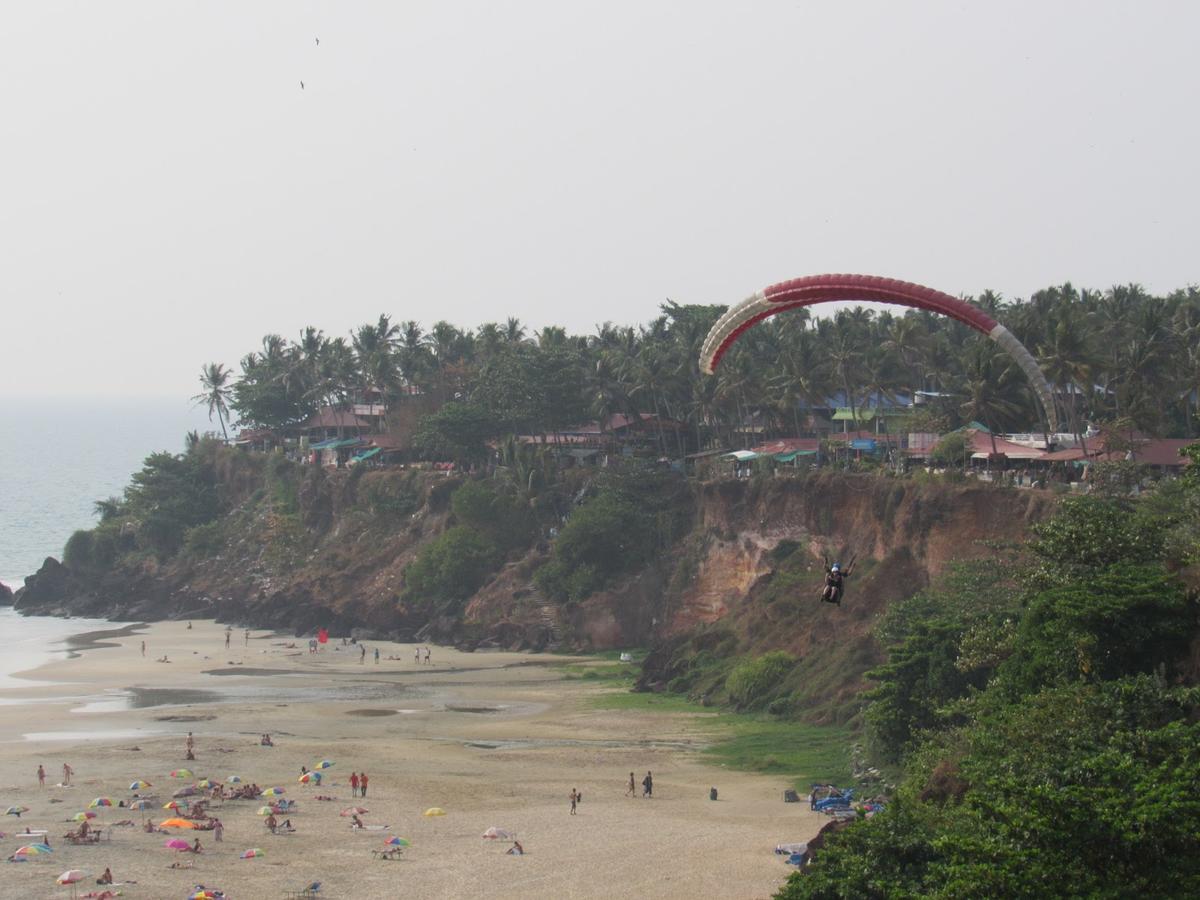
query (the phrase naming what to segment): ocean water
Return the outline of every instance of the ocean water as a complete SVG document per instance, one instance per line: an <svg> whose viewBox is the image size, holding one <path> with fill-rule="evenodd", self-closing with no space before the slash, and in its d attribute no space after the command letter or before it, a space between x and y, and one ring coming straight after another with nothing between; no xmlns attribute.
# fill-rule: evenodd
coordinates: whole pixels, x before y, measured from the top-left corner
<svg viewBox="0 0 1200 900"><path fill-rule="evenodd" d="M36 616L24 617L10 608L0 608L0 632L4 637L3 651L0 655L0 703L4 702L6 689L34 686L36 681L14 678L13 674L38 667L54 659L64 657L72 651L65 641L74 635L100 630L109 630L120 627L104 620L78 618L70 619Z"/></svg>
<svg viewBox="0 0 1200 900"><path fill-rule="evenodd" d="M87 399L2 397L0 401L0 580L15 589L22 585L25 576L38 570L46 556L60 558L65 541L75 530L95 525L94 501L120 493L148 454L161 450L181 453L188 430L210 431L220 426L208 421L206 411L195 407L187 398Z"/></svg>

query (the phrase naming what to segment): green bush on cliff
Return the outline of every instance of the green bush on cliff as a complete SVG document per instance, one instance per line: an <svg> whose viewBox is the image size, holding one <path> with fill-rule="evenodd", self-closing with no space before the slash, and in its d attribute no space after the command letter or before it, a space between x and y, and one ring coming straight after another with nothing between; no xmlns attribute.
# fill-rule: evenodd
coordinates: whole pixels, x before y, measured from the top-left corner
<svg viewBox="0 0 1200 900"><path fill-rule="evenodd" d="M536 573L537 584L552 597L559 600L582 600L599 590L614 578L645 560L654 547L652 523L645 511L613 493L603 493L578 507L555 541L553 558Z"/></svg>
<svg viewBox="0 0 1200 900"><path fill-rule="evenodd" d="M450 601L464 601L483 585L486 578L494 569L501 557L495 545L474 529L462 525L450 528L424 548L419 555L404 571L405 587L404 600L419 608L445 607Z"/></svg>
<svg viewBox="0 0 1200 900"><path fill-rule="evenodd" d="M409 470L403 474L391 472L366 473L365 467L356 466L354 472L363 472L358 489L358 499L373 515L382 520L394 523L408 519L420 506L420 496L416 470Z"/></svg>
<svg viewBox="0 0 1200 900"><path fill-rule="evenodd" d="M726 691L731 702L740 710L758 709L766 705L795 665L795 658L783 651L773 651L740 663L731 671L726 680Z"/></svg>
<svg viewBox="0 0 1200 900"><path fill-rule="evenodd" d="M93 532L85 530L77 530L70 537L64 547L62 561L68 568L78 571L84 571L93 567L92 551L93 547Z"/></svg>
<svg viewBox="0 0 1200 900"><path fill-rule="evenodd" d="M458 523L486 535L495 545L505 550L526 545L531 537L533 522L529 509L514 493L494 481L468 481L456 490L451 499L451 509Z"/></svg>

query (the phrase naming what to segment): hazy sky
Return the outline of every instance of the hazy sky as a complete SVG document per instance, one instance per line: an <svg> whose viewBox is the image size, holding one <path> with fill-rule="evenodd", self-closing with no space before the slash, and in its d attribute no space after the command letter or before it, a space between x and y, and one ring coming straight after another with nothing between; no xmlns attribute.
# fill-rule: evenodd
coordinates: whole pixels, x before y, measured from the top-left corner
<svg viewBox="0 0 1200 900"><path fill-rule="evenodd" d="M368 2L36 2L5 4L0 30L0 393L191 394L206 360L235 364L269 330L293 339L307 323L336 336L380 314L470 326L514 314L533 327L555 322L585 332L601 321L647 322L666 296L682 302L734 302L771 282L828 270L904 277L956 294L992 288L1013 297L1064 279L1095 288L1132 280L1162 291L1200 280L1197 233L1200 82L1194 68L1200 4L1140 2L920 3L603 0Z"/></svg>

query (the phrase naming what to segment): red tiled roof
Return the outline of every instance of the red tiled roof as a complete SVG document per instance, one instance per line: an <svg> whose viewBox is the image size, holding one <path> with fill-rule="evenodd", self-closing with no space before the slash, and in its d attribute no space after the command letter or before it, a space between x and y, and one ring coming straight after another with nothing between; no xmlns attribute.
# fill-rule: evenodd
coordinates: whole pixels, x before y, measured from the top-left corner
<svg viewBox="0 0 1200 900"><path fill-rule="evenodd" d="M1132 443L1132 460L1147 465L1165 467L1181 467L1190 463L1187 458L1180 455L1181 449L1195 442L1189 439L1135 439ZM1102 435L1088 441L1088 449L1086 457L1081 447L1066 448L1046 455L1044 459L1053 462L1062 462L1089 459L1093 461L1119 461L1127 459L1127 452L1122 450L1106 451Z"/></svg>

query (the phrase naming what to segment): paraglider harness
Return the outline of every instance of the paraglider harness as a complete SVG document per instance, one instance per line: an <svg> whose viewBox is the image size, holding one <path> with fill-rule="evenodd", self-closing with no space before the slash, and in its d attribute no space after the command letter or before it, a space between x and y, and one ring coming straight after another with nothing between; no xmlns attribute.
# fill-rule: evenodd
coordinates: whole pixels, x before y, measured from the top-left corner
<svg viewBox="0 0 1200 900"><path fill-rule="evenodd" d="M840 606L844 590L844 578L851 576L857 555L855 554L851 559L849 565L842 569L839 563L834 562L831 566L829 558L825 556L825 565L826 571L824 587L821 594L821 600Z"/></svg>

